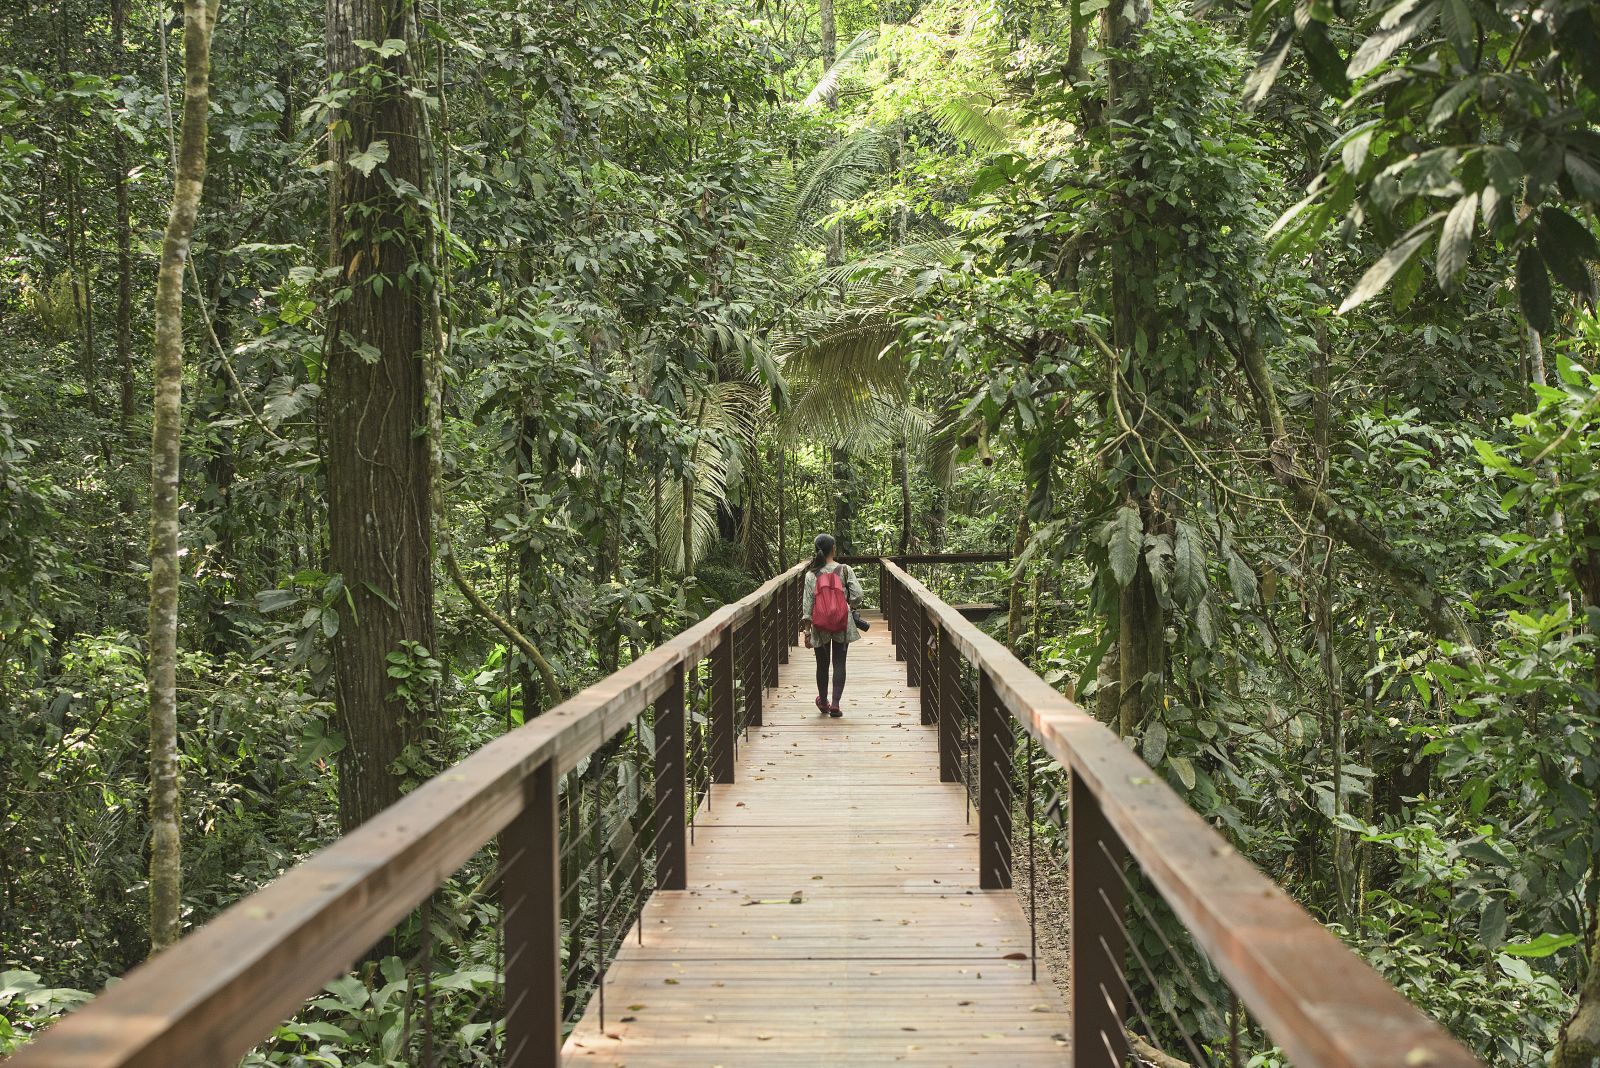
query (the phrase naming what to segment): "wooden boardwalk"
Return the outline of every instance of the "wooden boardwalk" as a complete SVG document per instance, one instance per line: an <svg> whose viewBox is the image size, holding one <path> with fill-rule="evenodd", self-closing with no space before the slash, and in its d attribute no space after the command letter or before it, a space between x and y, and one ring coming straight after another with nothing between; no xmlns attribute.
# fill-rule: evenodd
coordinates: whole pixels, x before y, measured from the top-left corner
<svg viewBox="0 0 1600 1068"><path fill-rule="evenodd" d="M1030 980L1027 921L1014 892L978 890L976 824L968 825L962 787L938 782L936 729L919 725L916 698L880 621L851 649L844 719L820 718L814 705L814 659L797 647L766 702L765 721L740 748L736 784L714 787L710 808L697 816L686 891L655 893L644 908L642 946L634 929L606 977L606 1029L600 1029L596 999L566 1043L566 1062L610 1068L760 1068L879 1064L1032 1066L1067 1064L1068 1011L1041 961L1037 985Z"/></svg>

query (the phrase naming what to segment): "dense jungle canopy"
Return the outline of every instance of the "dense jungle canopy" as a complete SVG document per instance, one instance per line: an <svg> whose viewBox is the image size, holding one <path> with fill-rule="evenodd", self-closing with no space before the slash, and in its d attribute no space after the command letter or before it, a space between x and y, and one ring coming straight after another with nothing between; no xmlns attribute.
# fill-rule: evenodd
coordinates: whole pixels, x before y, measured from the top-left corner
<svg viewBox="0 0 1600 1068"><path fill-rule="evenodd" d="M1492 1064L1578 1066L1600 1059L1600 660L1600 321L1595 315L1600 153L1600 5L1582 0L1152 0L481 0L21 0L0 11L0 954L0 1052L432 774L800 559L824 529L853 552L1011 551L1014 560L950 580L950 598L1005 604L987 625L1035 669L1112 727L1205 817L1414 1002ZM409 1063L358 1001L280 1035L257 1063L290 1063L323 1045L352 1063ZM487 965L467 939L450 950L461 975Z"/></svg>

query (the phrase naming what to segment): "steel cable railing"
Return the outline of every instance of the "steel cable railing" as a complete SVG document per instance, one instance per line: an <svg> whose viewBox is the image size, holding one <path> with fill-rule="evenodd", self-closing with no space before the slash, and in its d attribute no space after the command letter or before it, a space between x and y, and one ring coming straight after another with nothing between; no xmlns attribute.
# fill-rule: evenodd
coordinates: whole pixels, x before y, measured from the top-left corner
<svg viewBox="0 0 1600 1068"><path fill-rule="evenodd" d="M1056 899L1043 920L1064 935L1073 1063L1080 1068L1122 1068L1124 1064L1234 1068L1245 1065L1356 1066L1412 1064L1465 1068L1478 1062L1238 854L1119 739L891 561L883 561L881 597L910 685L921 679L939 736L941 780L961 783L978 830L978 880L985 889L1011 889L1015 864L1025 870L1032 959L1037 977L1041 877L1065 888L1065 920ZM1052 761L1060 787L1040 817L1035 745Z"/></svg>
<svg viewBox="0 0 1600 1068"><path fill-rule="evenodd" d="M628 935L648 939L640 914L652 891L686 887L693 815L713 798L712 784L733 782L738 731L759 722L761 693L796 634L803 568L796 566L572 698L487 745L154 958L13 1055L16 1068L230 1067L239 1063L326 1062L319 1045L338 1035L340 1057L423 1065L468 1063L523 1068L557 1062L565 1031L591 1007L604 1016L605 974Z"/></svg>

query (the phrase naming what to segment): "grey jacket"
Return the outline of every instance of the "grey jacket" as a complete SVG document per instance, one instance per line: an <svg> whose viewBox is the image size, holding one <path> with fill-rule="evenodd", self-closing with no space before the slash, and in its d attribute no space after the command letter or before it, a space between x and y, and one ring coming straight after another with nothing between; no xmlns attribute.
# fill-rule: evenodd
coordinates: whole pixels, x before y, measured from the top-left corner
<svg viewBox="0 0 1600 1068"><path fill-rule="evenodd" d="M802 624L810 628L813 646L837 642L850 643L860 639L860 633L854 619L853 610L847 621L846 629L842 632L825 631L810 624L815 600L817 572L807 570L805 577L802 618ZM847 600L852 609L858 608L864 601L864 592L859 580L851 568L847 565L834 562L823 566L822 571L830 573L841 572L841 580Z"/></svg>

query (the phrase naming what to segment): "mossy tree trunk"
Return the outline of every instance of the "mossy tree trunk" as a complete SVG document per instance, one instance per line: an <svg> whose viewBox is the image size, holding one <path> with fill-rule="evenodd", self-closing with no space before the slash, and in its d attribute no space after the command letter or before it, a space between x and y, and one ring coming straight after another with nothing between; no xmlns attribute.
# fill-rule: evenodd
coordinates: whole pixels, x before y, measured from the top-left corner
<svg viewBox="0 0 1600 1068"><path fill-rule="evenodd" d="M174 195L162 246L155 303L154 388L148 637L148 672L150 732L150 803L149 930L152 953L177 942L181 932L181 821L176 689L179 574L179 509L183 364L183 280L205 181L209 100L210 46L218 0L186 0L184 7L185 93L175 167Z"/></svg>

